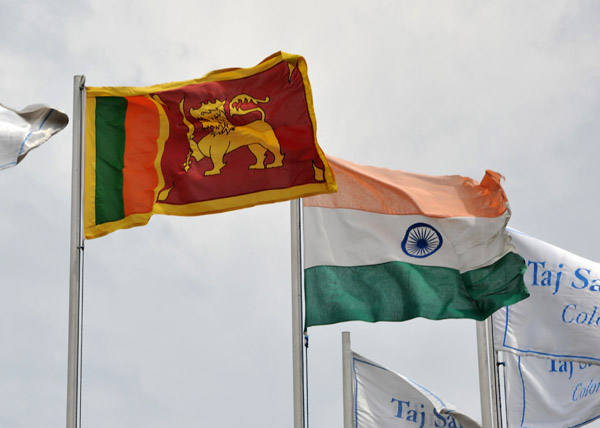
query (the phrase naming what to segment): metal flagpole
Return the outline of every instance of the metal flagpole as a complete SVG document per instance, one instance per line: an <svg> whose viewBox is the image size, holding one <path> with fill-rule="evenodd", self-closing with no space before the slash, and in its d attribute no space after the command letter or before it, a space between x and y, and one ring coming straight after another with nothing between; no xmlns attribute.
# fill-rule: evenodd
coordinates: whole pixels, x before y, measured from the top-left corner
<svg viewBox="0 0 600 428"><path fill-rule="evenodd" d="M498 428L498 424L496 384L496 374L495 359L491 358L490 347L493 347L488 334L488 326L491 326L488 321L476 321L477 335L477 348L479 373L480 395L482 422L482 428ZM490 368L490 362L495 365Z"/></svg>
<svg viewBox="0 0 600 428"><path fill-rule="evenodd" d="M352 360L350 332L342 332L342 356L343 378L343 404L344 424L344 428L352 428L353 420L352 421L353 411L352 382Z"/></svg>
<svg viewBox="0 0 600 428"><path fill-rule="evenodd" d="M491 404L490 397L489 364L487 357L487 346L485 321L476 321L477 337L477 349L479 373L480 397L482 424L482 428L492 428Z"/></svg>
<svg viewBox="0 0 600 428"><path fill-rule="evenodd" d="M66 428L79 428L81 421L81 392L82 308L82 300L83 244L82 221L83 144L84 126L83 127L85 92L85 76L74 76L73 121L72 181L71 208L70 274L69 309L68 369L67 390L67 413Z"/></svg>
<svg viewBox="0 0 600 428"><path fill-rule="evenodd" d="M492 315L485 320L487 335L487 342L488 360L491 364L490 377L490 382L492 386L491 391L491 400L493 405L492 412L492 416L494 427L501 427L502 423L500 399L500 386L498 372L498 355L494 347L494 337L493 332Z"/></svg>
<svg viewBox="0 0 600 428"><path fill-rule="evenodd" d="M301 204L299 198L291 201L290 209L291 217L291 250L292 258L291 262L292 282L292 331L293 347L293 390L294 428L304 428L305 424L304 409L305 405L304 400L304 373L303 342L302 307L302 289L301 234Z"/></svg>

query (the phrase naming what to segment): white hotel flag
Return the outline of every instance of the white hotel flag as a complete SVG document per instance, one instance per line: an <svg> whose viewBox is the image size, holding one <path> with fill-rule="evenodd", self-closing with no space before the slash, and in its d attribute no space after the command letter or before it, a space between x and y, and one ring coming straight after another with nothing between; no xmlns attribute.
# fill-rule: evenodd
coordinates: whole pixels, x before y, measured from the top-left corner
<svg viewBox="0 0 600 428"><path fill-rule="evenodd" d="M19 111L0 104L0 170L14 166L20 162L29 151L41 145L53 135L63 129L68 123L68 116L60 111L44 105L31 105Z"/></svg>
<svg viewBox="0 0 600 428"><path fill-rule="evenodd" d="M449 403L444 401L429 390L409 379L385 368L351 351L352 361L352 387L353 407L352 428L480 428L479 424L469 417L459 412Z"/></svg>
<svg viewBox="0 0 600 428"><path fill-rule="evenodd" d="M493 322L495 349L519 354L570 360L600 364L600 264L588 260L525 234L513 230L507 229L518 252L525 260L527 267L524 279L531 296L527 299L498 311L492 315Z"/></svg>
<svg viewBox="0 0 600 428"><path fill-rule="evenodd" d="M565 427L579 427L600 418L600 366L583 362L550 359L531 356L522 356L511 353L505 353L506 410L508 427L552 428Z"/></svg>

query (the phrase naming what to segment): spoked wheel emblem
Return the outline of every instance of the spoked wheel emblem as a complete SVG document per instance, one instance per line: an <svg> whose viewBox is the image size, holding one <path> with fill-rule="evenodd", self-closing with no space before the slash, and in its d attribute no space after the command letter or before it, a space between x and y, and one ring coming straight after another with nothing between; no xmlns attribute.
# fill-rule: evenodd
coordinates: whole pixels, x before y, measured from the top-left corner
<svg viewBox="0 0 600 428"><path fill-rule="evenodd" d="M436 252L442 245L443 241L441 234L433 227L425 223L415 223L407 229L405 236L401 244L402 249L407 256L418 258L424 258L429 256Z"/></svg>

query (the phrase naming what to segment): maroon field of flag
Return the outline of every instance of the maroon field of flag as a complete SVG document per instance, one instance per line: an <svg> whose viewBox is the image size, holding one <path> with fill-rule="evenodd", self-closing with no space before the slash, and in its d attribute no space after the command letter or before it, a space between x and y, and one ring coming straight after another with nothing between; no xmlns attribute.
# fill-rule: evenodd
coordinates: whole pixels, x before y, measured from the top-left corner
<svg viewBox="0 0 600 428"><path fill-rule="evenodd" d="M316 139L316 122L305 60L300 56L280 52L271 56L253 68L214 71L199 79L140 88L130 87L86 87L86 142L84 220L85 237L89 239L105 235L116 230L146 224L154 213L187 216L214 213L335 191L336 187L334 176Z"/></svg>

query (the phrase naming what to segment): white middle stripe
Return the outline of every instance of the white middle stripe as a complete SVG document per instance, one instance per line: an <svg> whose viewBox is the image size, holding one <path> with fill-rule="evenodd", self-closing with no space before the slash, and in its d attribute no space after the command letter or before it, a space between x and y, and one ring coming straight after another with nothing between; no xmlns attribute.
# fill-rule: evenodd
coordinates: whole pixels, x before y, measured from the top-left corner
<svg viewBox="0 0 600 428"><path fill-rule="evenodd" d="M495 218L460 217L439 219L418 215L389 215L349 209L338 209L314 207L304 207L304 268L323 265L334 266L358 266L371 265L395 261L402 261L418 265L448 267L464 272L492 264L508 252L514 250L510 237L504 230L510 216L509 209L502 216ZM443 244L435 253L423 258L411 257L402 250L402 242L408 229L416 223L425 223L436 229L442 236Z"/></svg>

